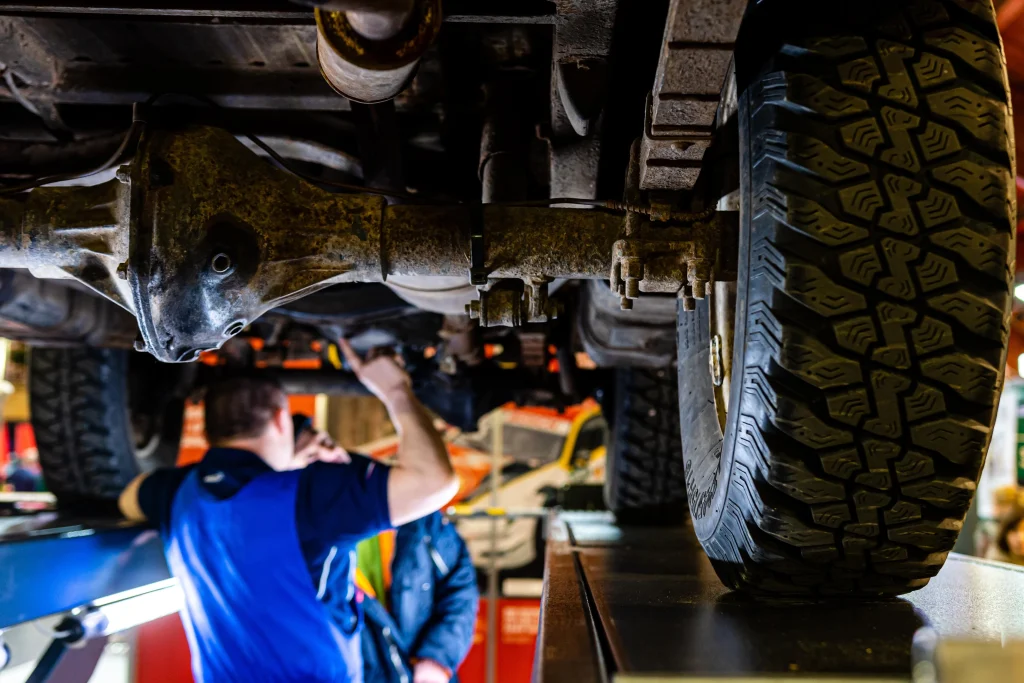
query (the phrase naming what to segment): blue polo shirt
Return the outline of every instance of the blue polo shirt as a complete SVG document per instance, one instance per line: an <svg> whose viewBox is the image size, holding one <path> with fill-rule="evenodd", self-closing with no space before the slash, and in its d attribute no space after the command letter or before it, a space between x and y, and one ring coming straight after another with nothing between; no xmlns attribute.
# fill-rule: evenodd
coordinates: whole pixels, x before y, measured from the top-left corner
<svg viewBox="0 0 1024 683"><path fill-rule="evenodd" d="M360 617L353 601L354 587L350 578L355 565L355 545L361 540L391 527L387 501L388 467L365 457L353 455L351 464L313 463L300 472L295 507L295 524L302 554L318 597L344 632L352 632ZM211 448L200 463L187 467L157 470L143 481L138 494L139 506L149 521L168 538L175 495L185 478L196 468L201 487L219 499L230 498L256 477L272 470L257 454L248 451L225 448Z"/></svg>

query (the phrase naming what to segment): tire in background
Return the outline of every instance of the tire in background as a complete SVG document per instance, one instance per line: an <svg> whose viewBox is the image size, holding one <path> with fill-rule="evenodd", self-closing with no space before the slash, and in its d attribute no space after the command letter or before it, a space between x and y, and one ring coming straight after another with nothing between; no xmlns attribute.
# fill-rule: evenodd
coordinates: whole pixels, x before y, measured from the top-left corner
<svg viewBox="0 0 1024 683"><path fill-rule="evenodd" d="M920 588L940 569L960 530L985 458L1003 380L1015 252L1014 146L1005 67L991 1L922 0L909 2L818 3L819 12L850 11L848 19L785 42L754 75L740 97L742 211L733 388L723 440L707 375L707 303L695 313L679 313L679 365L684 452L694 529L726 584L764 594L889 596Z"/></svg>
<svg viewBox="0 0 1024 683"><path fill-rule="evenodd" d="M79 347L75 348L38 348L30 350L30 411L41 464L47 489L56 495L61 507L86 512L105 510L104 502L114 501L129 482L140 473L161 466L173 466L177 456L183 419L184 401L174 379L182 372L175 366L162 366L147 356L123 350Z"/></svg>
<svg viewBox="0 0 1024 683"><path fill-rule="evenodd" d="M606 414L611 430L607 456L605 498L608 508L614 512L620 523L642 525L670 525L685 522L687 509L678 417L678 390L673 369L658 369L623 368L616 371L615 389L610 401L606 401Z"/></svg>

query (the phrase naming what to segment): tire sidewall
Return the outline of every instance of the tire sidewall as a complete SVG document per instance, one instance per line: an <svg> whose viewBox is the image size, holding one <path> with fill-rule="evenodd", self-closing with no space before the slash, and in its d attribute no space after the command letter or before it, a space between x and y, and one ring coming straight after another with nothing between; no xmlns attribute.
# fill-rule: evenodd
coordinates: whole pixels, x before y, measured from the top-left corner
<svg viewBox="0 0 1024 683"><path fill-rule="evenodd" d="M680 307L679 366L681 424L690 426L683 430L683 446L689 503L695 532L702 544L713 543L719 536L719 529L729 498L729 487L735 459L737 420L741 400L745 365L746 331L751 233L751 204L752 180L750 162L750 143L749 98L745 89L738 97L740 196L738 274L731 385L725 433L721 428L710 370L710 303L708 299L698 301L696 311L686 312Z"/></svg>

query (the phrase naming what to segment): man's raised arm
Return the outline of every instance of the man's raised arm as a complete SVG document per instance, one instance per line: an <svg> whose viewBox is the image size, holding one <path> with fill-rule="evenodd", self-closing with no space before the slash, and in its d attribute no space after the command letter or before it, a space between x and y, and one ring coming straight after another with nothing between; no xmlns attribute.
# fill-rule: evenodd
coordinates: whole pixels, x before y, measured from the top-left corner
<svg viewBox="0 0 1024 683"><path fill-rule="evenodd" d="M340 340L339 345L353 371L366 387L385 404L399 437L396 461L392 466L388 479L388 506L392 525L397 527L427 515L437 510L454 496L458 488L458 479L453 469L444 443L426 410L413 394L409 377L392 356L380 356L371 360L362 360L345 340Z"/></svg>

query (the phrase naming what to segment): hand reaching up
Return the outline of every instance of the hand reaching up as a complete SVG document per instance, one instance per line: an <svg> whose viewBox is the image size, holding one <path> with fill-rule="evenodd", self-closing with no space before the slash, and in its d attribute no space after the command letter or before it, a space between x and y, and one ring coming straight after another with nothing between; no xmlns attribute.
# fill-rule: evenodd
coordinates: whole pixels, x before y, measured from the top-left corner
<svg viewBox="0 0 1024 683"><path fill-rule="evenodd" d="M352 370L367 389L387 404L397 394L406 394L411 386L411 381L408 375L392 355L378 355L374 357L372 353L364 360L355 352L346 340L340 339L339 347Z"/></svg>

